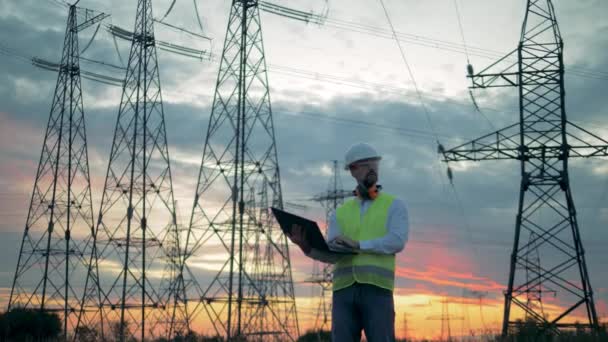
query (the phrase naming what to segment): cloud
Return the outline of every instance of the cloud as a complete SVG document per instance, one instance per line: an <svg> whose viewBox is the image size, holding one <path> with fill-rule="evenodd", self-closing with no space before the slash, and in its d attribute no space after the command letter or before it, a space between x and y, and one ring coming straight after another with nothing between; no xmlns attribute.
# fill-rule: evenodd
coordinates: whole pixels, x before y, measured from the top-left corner
<svg viewBox="0 0 608 342"><path fill-rule="evenodd" d="M438 161L435 133L447 149L494 130L484 118L473 110L466 87L464 55L433 48L404 43L405 51L430 113L432 128L413 90L413 86L394 41L327 26L314 28L263 12L265 43L284 200L291 201L306 199L327 190L332 160L341 160L346 149L356 141L371 141L385 156L380 167L384 189L406 200L411 218L411 240L399 260L397 293L407 305L423 304L443 291L456 298L463 288L500 294L506 285L520 181L519 162L452 163L454 190L446 179L446 165ZM12 276L54 88L57 76L1 55L0 70L0 191L1 229L7 238L0 269L6 280ZM214 38L212 52L217 56L214 62L201 62L159 52L159 62L174 189L184 225L189 219L213 97L228 12L226 2L200 2L206 33ZM601 19L608 3L598 1L556 3L566 47L566 101L569 118L606 137L604 81L579 77L569 72L578 69L606 70L607 26ZM25 54L55 61L60 59L67 9L49 3L27 0L18 2L0 1L0 41ZM593 285L607 282L604 266L607 261L602 247L608 239L604 189L605 161L571 161L571 180ZM83 81L83 87L95 210L98 210L120 99L120 89ZM524 4L514 2L476 1L463 3L462 14L467 45L507 52L517 45ZM404 3L388 2L398 31L459 43L460 39L455 14L450 7L438 2L419 2L403 10ZM516 89L493 92L475 91L475 97L497 129L518 121ZM388 29L381 8L362 1L332 3L330 16ZM128 29L132 27L135 2L105 2L89 0L80 3L84 6L113 12L112 23ZM111 38L103 32L87 52L88 57L119 64ZM193 272L205 282L214 275L220 261L211 249L192 261ZM178 4L167 20L199 32L191 7ZM291 247L294 279L298 281L310 276L311 261ZM199 42L157 25L158 39L200 47ZM310 201L304 214L322 220L323 209ZM343 189L351 189L354 184L348 174L339 169ZM491 63L492 59L470 56L477 70ZM299 0L285 5L311 9L320 8L310 2ZM312 296L298 284L298 301ZM128 42L118 42L123 59L128 55ZM223 198L214 195L204 201L210 208ZM501 300L492 298L492 306L499 315ZM89 39L92 30L81 34L81 45ZM157 16L165 11L161 4L154 9ZM600 299L598 307L605 308L605 299Z"/></svg>
<svg viewBox="0 0 608 342"><path fill-rule="evenodd" d="M453 293L466 289L477 291L485 291L496 292L503 290L505 286L486 276L477 275L473 272L480 272L480 266L471 253L467 253L459 248L450 248L449 240L437 239L433 246L433 253L427 253L428 247L423 244L417 244L413 235L405 250L398 258L396 274L399 279L397 283L403 286L412 286L421 282L436 291L442 289L451 291Z"/></svg>

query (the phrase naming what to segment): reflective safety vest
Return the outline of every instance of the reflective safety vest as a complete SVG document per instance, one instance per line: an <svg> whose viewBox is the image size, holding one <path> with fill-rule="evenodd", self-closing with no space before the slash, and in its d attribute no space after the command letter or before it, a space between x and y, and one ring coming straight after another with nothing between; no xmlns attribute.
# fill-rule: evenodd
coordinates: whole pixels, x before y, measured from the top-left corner
<svg viewBox="0 0 608 342"><path fill-rule="evenodd" d="M355 255L343 257L335 264L333 278L333 292L350 286L356 282L374 285L391 291L394 289L395 255L375 254L362 252ZM336 219L342 234L356 241L375 239L386 235L387 229L386 225L388 216L388 211L395 197L381 192L378 197L374 199L364 215L361 215L359 199L351 199L338 208L336 212Z"/></svg>

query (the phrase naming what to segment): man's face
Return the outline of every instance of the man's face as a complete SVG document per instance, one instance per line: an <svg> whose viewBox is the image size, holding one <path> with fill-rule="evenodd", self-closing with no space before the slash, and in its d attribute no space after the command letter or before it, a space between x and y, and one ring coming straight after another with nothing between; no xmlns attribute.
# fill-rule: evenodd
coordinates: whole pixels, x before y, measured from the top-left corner
<svg viewBox="0 0 608 342"><path fill-rule="evenodd" d="M374 184L378 181L379 159L369 159L355 162L349 165L349 169L353 178L358 182L356 183L369 187Z"/></svg>

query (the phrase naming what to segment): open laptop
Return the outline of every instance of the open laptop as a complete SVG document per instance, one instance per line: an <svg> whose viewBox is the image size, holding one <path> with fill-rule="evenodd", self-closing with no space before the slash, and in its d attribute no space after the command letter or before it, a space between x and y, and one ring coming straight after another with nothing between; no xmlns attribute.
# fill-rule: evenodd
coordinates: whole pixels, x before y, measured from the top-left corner
<svg viewBox="0 0 608 342"><path fill-rule="evenodd" d="M285 234L290 235L293 223L302 226L305 232L305 237L309 242L311 247L320 251L323 252L335 254L357 254L350 249L346 248L329 247L322 234L316 222L307 219L287 212L277 208L271 207L271 209L279 224L282 230Z"/></svg>

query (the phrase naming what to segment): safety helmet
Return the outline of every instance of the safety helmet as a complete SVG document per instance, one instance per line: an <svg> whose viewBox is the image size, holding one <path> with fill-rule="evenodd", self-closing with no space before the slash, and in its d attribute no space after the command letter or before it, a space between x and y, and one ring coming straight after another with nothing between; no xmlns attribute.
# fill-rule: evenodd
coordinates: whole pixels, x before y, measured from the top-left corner
<svg viewBox="0 0 608 342"><path fill-rule="evenodd" d="M345 155L345 160L344 162L345 166L345 170L348 170L351 164L357 161L369 159L381 159L380 154L370 145L366 143L357 143L349 148Z"/></svg>

